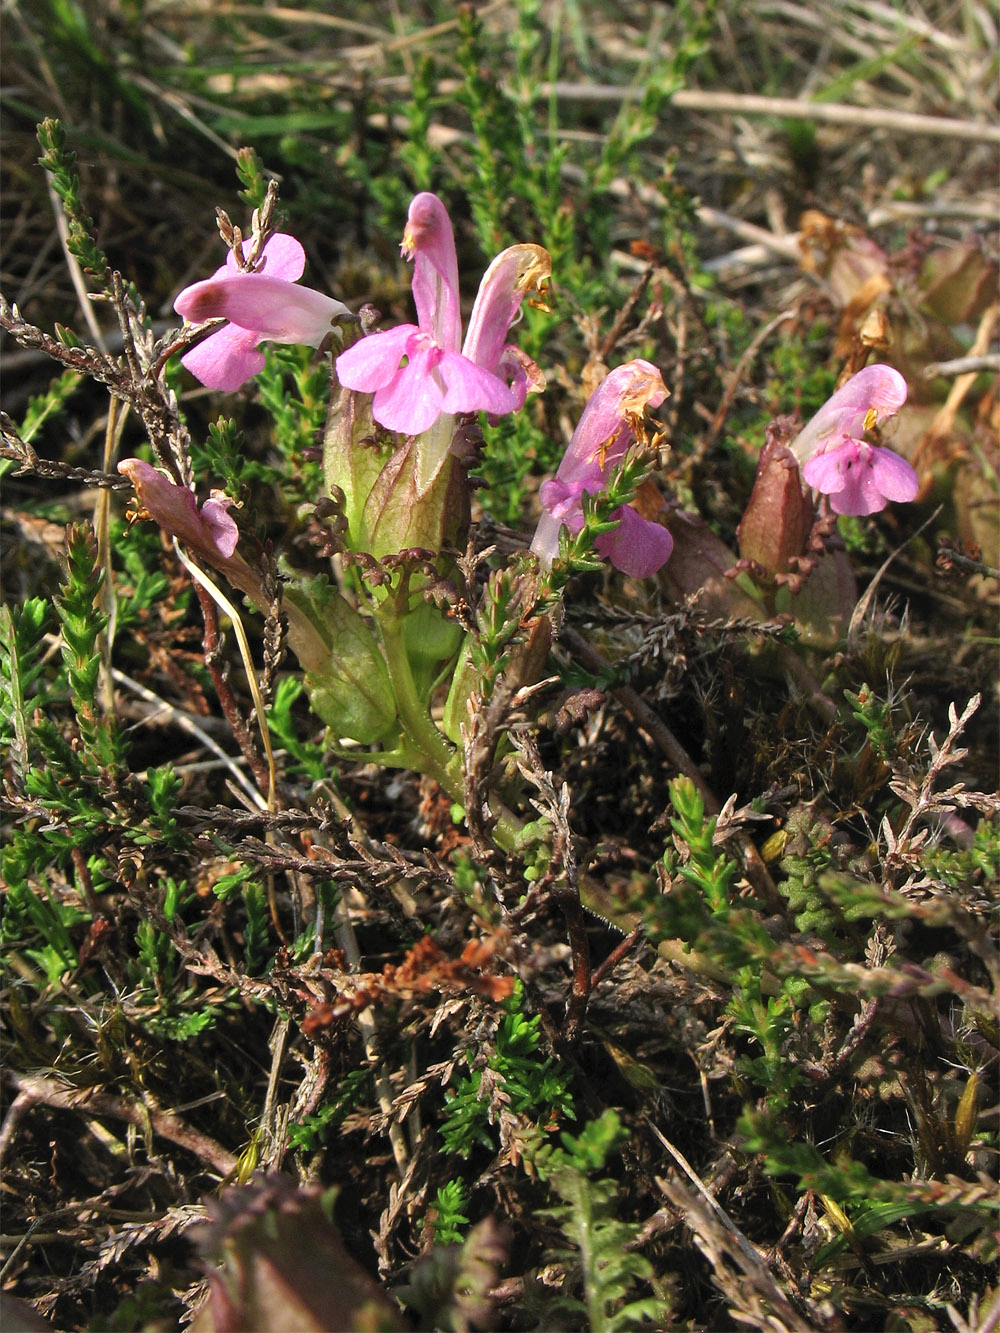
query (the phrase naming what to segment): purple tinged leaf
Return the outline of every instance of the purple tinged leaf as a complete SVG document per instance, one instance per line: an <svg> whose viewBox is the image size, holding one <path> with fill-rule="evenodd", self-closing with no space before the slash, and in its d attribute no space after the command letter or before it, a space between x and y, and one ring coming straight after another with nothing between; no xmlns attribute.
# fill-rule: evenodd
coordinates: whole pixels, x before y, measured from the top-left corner
<svg viewBox="0 0 1000 1333"><path fill-rule="evenodd" d="M784 614L793 614L802 643L828 651L837 644L857 602L858 594L850 559L843 548L834 548L821 555L798 592L793 593L789 587L779 589L775 601L777 612Z"/></svg>
<svg viewBox="0 0 1000 1333"><path fill-rule="evenodd" d="M371 396L357 394L343 386L332 398L324 431L323 454L324 493L329 496L342 492L344 496L344 515L347 520L346 542L350 550L369 550L360 540L360 519L365 502L390 452L378 442L379 433L371 414Z"/></svg>
<svg viewBox="0 0 1000 1333"><path fill-rule="evenodd" d="M937 248L925 257L920 274L920 285L922 293L922 310L928 311L937 319L950 326L976 322L996 297L998 273L997 263L985 253L983 241L978 237L964 241L960 245Z"/></svg>
<svg viewBox="0 0 1000 1333"><path fill-rule="evenodd" d="M266 1330L270 1333L385 1333L410 1327L389 1294L348 1252L337 1228L329 1218L329 1198L316 1186L297 1187L289 1178L273 1174L205 1201L209 1220L194 1233L208 1267L209 1294L191 1326L193 1333L232 1333L246 1329Z"/></svg>
<svg viewBox="0 0 1000 1333"><path fill-rule="evenodd" d="M787 572L790 558L804 553L815 515L815 505L804 490L796 459L789 449L776 441L769 441L762 451L751 496L737 530L741 557L754 561L772 575Z"/></svg>
<svg viewBox="0 0 1000 1333"><path fill-rule="evenodd" d="M469 521L469 493L465 470L451 454L428 489L420 491L417 477L417 446L411 441L393 452L371 487L362 515L359 538L362 549L378 557L415 547L438 553L445 545L456 544Z"/></svg>
<svg viewBox="0 0 1000 1333"><path fill-rule="evenodd" d="M660 573L659 580L661 586L674 603L681 604L688 598L696 598L699 609L709 617L760 619L763 613L763 604L752 595L751 583L732 579L727 576L736 564L736 556L699 516L675 508L668 517L674 542L671 558Z"/></svg>

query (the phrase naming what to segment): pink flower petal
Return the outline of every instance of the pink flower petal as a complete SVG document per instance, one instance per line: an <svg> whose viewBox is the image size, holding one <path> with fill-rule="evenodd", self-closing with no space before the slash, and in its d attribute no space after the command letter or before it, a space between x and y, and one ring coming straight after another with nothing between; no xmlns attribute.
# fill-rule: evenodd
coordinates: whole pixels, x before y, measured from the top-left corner
<svg viewBox="0 0 1000 1333"><path fill-rule="evenodd" d="M231 320L229 325L183 356L182 363L203 383L214 389L235 390L264 367L264 355L256 351L257 345L266 340L318 346L330 330L332 319L349 313L347 307L317 291L294 285L304 270L305 254L297 239L280 232L269 239L262 253L262 271L247 273L240 270L231 250L225 263L208 279L188 286L175 298L174 309L185 319L196 324L216 316Z"/></svg>
<svg viewBox="0 0 1000 1333"><path fill-rule="evenodd" d="M862 516L877 512L884 508L888 500L908 501L914 498L918 489L918 479L911 466L889 450L872 446L856 440L847 440L838 447L816 455L807 462L802 470L803 480L816 490L831 497L831 506L837 513Z"/></svg>
<svg viewBox="0 0 1000 1333"><path fill-rule="evenodd" d="M413 436L427 433L440 416L483 410L498 416L520 409L530 387L540 387L541 377L534 363L503 343L509 325L528 287L549 273L551 266L547 253L538 246L513 247L495 259L481 285L470 334L474 354L459 352L461 337L457 260L451 221L441 199L426 191L411 200L401 251L415 262L412 287L419 323L364 338L337 358L337 374L344 387L374 394L373 416L385 428ZM436 452L424 458L429 479L441 464Z"/></svg>
<svg viewBox="0 0 1000 1333"><path fill-rule="evenodd" d="M656 522L645 519L630 505L615 511L614 517L619 520L617 529L599 536L595 543L596 550L622 572L632 578L644 578L652 576L665 564L673 549L673 540L668 530Z"/></svg>
<svg viewBox="0 0 1000 1333"><path fill-rule="evenodd" d="M793 442L792 450L801 467L803 480L812 488L831 497L831 506L836 513L861 516L881 511L889 500L910 501L918 494L918 478L910 465L890 450L865 443L861 438L866 430L895 414L906 400L907 388L904 378L890 366L878 364L863 369L844 384L817 413Z"/></svg>
<svg viewBox="0 0 1000 1333"><path fill-rule="evenodd" d="M612 370L590 397L554 479L544 482L539 494L543 512L530 547L543 568L548 568L558 554L560 529L564 526L574 535L583 527L583 493L597 493L604 487L611 469L620 462L635 439L634 420L642 415L647 404L659 405L668 394L659 371L649 363L638 359ZM673 540L665 527L644 518L629 505L614 511L618 527L595 540L595 549L630 577L648 577L663 565L672 551Z"/></svg>
<svg viewBox="0 0 1000 1333"><path fill-rule="evenodd" d="M538 559L540 565L543 570L549 569L559 553L559 536L563 526L569 526L546 510L543 510L534 534L530 550Z"/></svg>
<svg viewBox="0 0 1000 1333"><path fill-rule="evenodd" d="M201 508L201 515L207 533L222 556L226 559L232 558L237 546L239 535L237 525L227 512L234 502L221 492L213 491L210 499L205 502Z"/></svg>
<svg viewBox="0 0 1000 1333"><path fill-rule="evenodd" d="M865 466L848 472L845 485L837 492L830 495L830 505L835 513L852 516L866 516L880 511L885 508L887 501L880 491L870 469Z"/></svg>
<svg viewBox="0 0 1000 1333"><path fill-rule="evenodd" d="M333 318L350 313L343 304L319 292L282 279L259 274L237 273L203 281L188 288L176 299L175 309L194 324L220 315L241 328L255 330L261 340L318 346L329 332Z"/></svg>
<svg viewBox="0 0 1000 1333"><path fill-rule="evenodd" d="M560 475L543 483L540 488L539 497L543 507L555 516L563 519L574 509L582 513L582 498L584 493L599 493L605 483L605 474L598 461L592 460L577 471L571 479Z"/></svg>
<svg viewBox="0 0 1000 1333"><path fill-rule="evenodd" d="M802 468L803 480L810 486L821 493L830 495L840 492L848 485L849 469L858 462L860 454L860 444L856 441L850 439L836 448L814 455Z"/></svg>
<svg viewBox="0 0 1000 1333"><path fill-rule="evenodd" d="M361 339L335 359L337 376L344 387L357 391L373 393L387 385L394 379L407 352L408 340L421 332L416 325L407 324L388 331L371 333Z"/></svg>
<svg viewBox="0 0 1000 1333"><path fill-rule="evenodd" d="M267 276L293 282L300 280L305 268L305 252L300 242L289 234L276 233L269 238L262 251L260 271ZM235 257L232 265L235 269Z"/></svg>
<svg viewBox="0 0 1000 1333"><path fill-rule="evenodd" d="M891 450L881 447L876 447L872 449L873 456L872 469L876 477L879 490L888 500L896 502L910 502L915 498L919 489L919 480L915 471L909 463Z"/></svg>
<svg viewBox="0 0 1000 1333"><path fill-rule="evenodd" d="M182 356L181 363L204 385L215 390L229 392L235 391L263 369L265 362L264 354L256 349L261 338L258 333L238 328L231 323L212 334Z"/></svg>
<svg viewBox="0 0 1000 1333"><path fill-rule="evenodd" d="M420 329L431 336L443 349L458 352L461 340L461 325L457 258L450 218L442 201L432 193L424 192L415 196L410 205L401 249L404 256L415 258L412 288Z"/></svg>
<svg viewBox="0 0 1000 1333"><path fill-rule="evenodd" d="M540 487L539 498L543 508L549 515L563 523L574 533L582 526L582 496L585 491L599 490L603 480L598 467L596 485L587 486L580 481L570 482L557 477L546 481Z"/></svg>
<svg viewBox="0 0 1000 1333"><path fill-rule="evenodd" d="M610 467L621 460L634 438L628 418L632 416L641 416L647 406L657 407L668 395L659 370L646 361L638 359L613 369L597 387L585 407L557 474L560 478L571 479L588 471L597 458L605 475Z"/></svg>
<svg viewBox="0 0 1000 1333"><path fill-rule="evenodd" d="M845 438L860 439L865 431L869 412L874 413L875 425L896 414L905 402L907 395L906 380L893 368L883 364L876 364L865 368L840 387L806 425L790 446L801 465L820 449L836 447Z"/></svg>
<svg viewBox="0 0 1000 1333"><path fill-rule="evenodd" d="M515 399L515 411L519 411L524 405L528 392L543 392L546 382L544 374L534 361L516 346L509 344L503 348L495 373L509 385Z"/></svg>
<svg viewBox="0 0 1000 1333"><path fill-rule="evenodd" d="M479 365L498 374L508 332L527 292L544 286L551 274L551 258L543 247L531 244L523 244L510 247L494 258L481 281L462 349L464 354Z"/></svg>
<svg viewBox="0 0 1000 1333"><path fill-rule="evenodd" d="M443 388L433 371L442 351L429 339L424 340L418 335L410 340L409 363L397 372L389 384L379 389L373 398L373 416L384 428L409 435L419 435L430 429L442 411Z"/></svg>
<svg viewBox="0 0 1000 1333"><path fill-rule="evenodd" d="M516 396L509 387L493 373L475 364L462 354L455 352L444 352L437 372L445 384L445 394L441 405L442 411L452 414L465 412L486 411L496 415L505 415L517 409Z"/></svg>

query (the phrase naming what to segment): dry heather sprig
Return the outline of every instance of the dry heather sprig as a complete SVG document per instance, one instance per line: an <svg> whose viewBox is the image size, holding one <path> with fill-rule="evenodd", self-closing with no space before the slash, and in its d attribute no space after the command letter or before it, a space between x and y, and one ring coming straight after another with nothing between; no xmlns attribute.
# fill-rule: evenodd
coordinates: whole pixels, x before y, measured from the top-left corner
<svg viewBox="0 0 1000 1333"><path fill-rule="evenodd" d="M920 870L920 851L929 836L927 828L916 832L919 823L931 816L952 814L956 806L972 807L986 814L1000 814L1000 801L997 797L968 790L965 782L958 782L943 791L934 791L939 775L947 768L961 762L968 754L967 748L957 748L957 741L980 705L981 696L977 694L968 702L960 717L954 703L949 705L949 732L940 746L931 732L926 742L932 760L922 775L896 761L896 775L890 782L890 789L911 808L899 832L895 834L887 816L883 818L880 830L886 846L885 866L888 871L907 869L913 871Z"/></svg>

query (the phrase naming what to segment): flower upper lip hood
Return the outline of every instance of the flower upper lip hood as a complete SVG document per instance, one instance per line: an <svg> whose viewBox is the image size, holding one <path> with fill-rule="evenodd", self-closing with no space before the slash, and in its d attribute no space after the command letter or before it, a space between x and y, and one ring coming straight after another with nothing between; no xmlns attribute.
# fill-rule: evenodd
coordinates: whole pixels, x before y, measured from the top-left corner
<svg viewBox="0 0 1000 1333"><path fill-rule="evenodd" d="M547 568L558 553L560 528L565 525L572 535L580 531L584 523L582 495L598 493L605 487L612 468L621 461L637 437L637 427L646 408L660 406L668 392L657 367L638 358L612 370L598 386L587 403L555 477L539 489L543 512L530 548ZM646 577L656 572L668 559L673 545L670 533L660 524L643 518L633 507L624 505L612 515L619 522L616 529L597 537L596 550L631 577Z"/></svg>
<svg viewBox="0 0 1000 1333"><path fill-rule="evenodd" d="M410 205L401 250L414 264L412 287L418 322L367 335L337 358L337 376L346 388L373 394L373 418L387 429L414 436L428 432L440 416L483 410L500 416L517 410L523 405L527 392L544 382L533 362L504 341L526 293L548 280L552 262L543 247L527 244L513 246L494 258L481 282L465 339L462 345L457 258L451 222L445 206L436 195L426 192L416 195Z"/></svg>
<svg viewBox="0 0 1000 1333"><path fill-rule="evenodd" d="M268 240L261 254L261 265L254 273L240 270L231 251L225 263L211 277L185 288L175 300L174 310L191 323L224 316L230 322L181 357L183 363L206 387L226 391L235 390L263 369L265 358L258 345L267 341L318 346L330 331L333 319L351 314L344 304L318 291L297 285L305 267L305 253L300 243L288 234L276 233Z"/></svg>
<svg viewBox="0 0 1000 1333"><path fill-rule="evenodd" d="M901 374L889 365L872 364L849 379L809 421L790 446L801 467L804 482L816 490L830 496L831 506L836 513L861 516L881 511L889 500L907 503L915 498L920 484L911 465L887 448L866 443L863 434L897 413L907 399L907 383Z"/></svg>
<svg viewBox="0 0 1000 1333"><path fill-rule="evenodd" d="M810 420L789 447L802 465L817 452L839 445L846 438L860 439L866 429L895 415L907 399L907 386L904 377L892 367L882 364L873 364L863 369L844 383Z"/></svg>

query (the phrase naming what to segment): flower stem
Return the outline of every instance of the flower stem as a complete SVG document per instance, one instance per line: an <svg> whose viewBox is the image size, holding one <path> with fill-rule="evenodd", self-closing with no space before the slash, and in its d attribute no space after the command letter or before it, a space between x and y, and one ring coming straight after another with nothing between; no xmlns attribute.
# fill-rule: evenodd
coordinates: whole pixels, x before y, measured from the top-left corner
<svg viewBox="0 0 1000 1333"><path fill-rule="evenodd" d="M460 799L462 789L460 757L431 719L425 701L420 698L416 689L403 635L402 620L394 601L392 597L375 610L387 668L392 685L399 718L403 726L404 739L400 749L402 754L413 753L415 767L433 777L453 799Z"/></svg>
<svg viewBox="0 0 1000 1333"><path fill-rule="evenodd" d="M425 700L421 698L416 688L403 634L403 620L394 598L388 598L375 611L385 659L403 732L399 745L395 749L372 758L385 766L412 768L433 777L452 800L461 805L465 802L461 755L444 736L431 719ZM533 826L523 821L500 800L492 803L498 818L491 835L498 847L507 852L520 850L538 838Z"/></svg>

